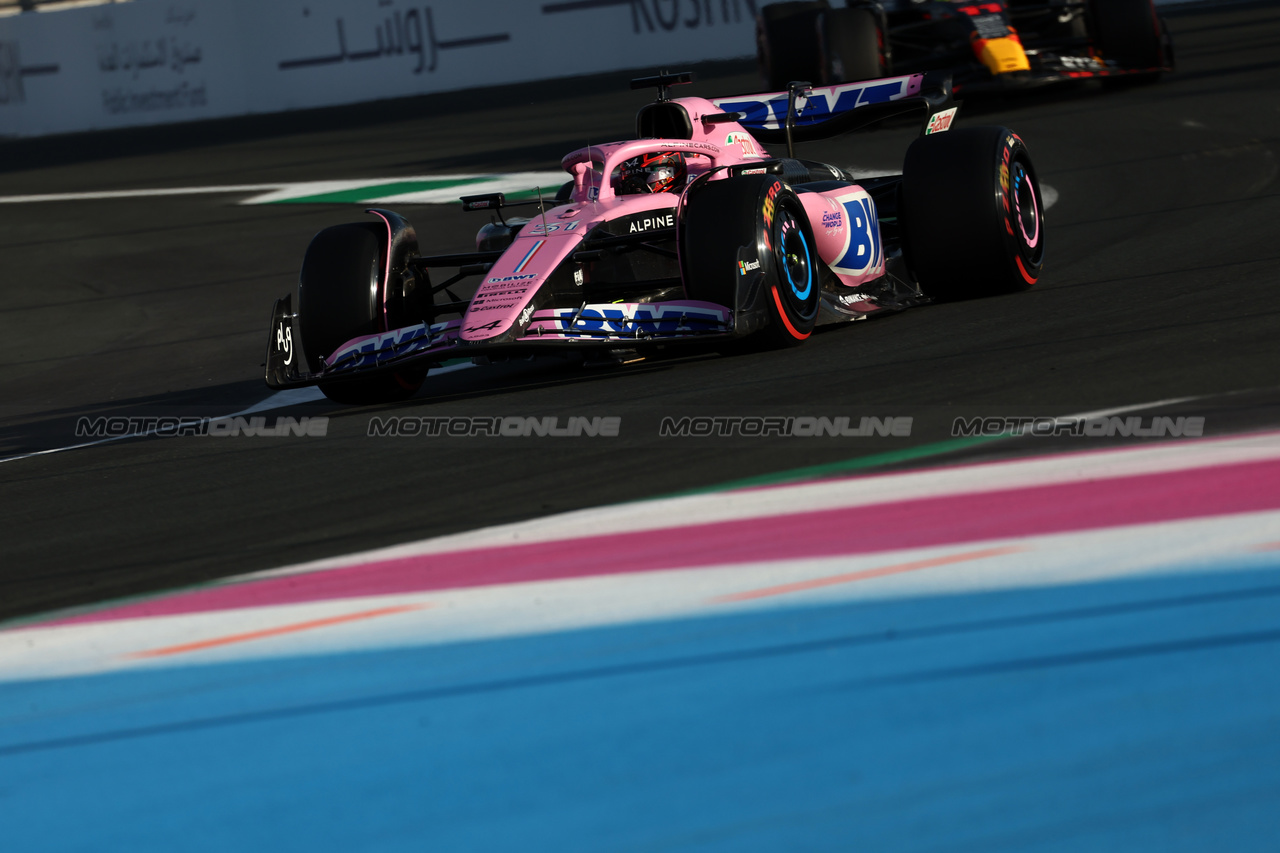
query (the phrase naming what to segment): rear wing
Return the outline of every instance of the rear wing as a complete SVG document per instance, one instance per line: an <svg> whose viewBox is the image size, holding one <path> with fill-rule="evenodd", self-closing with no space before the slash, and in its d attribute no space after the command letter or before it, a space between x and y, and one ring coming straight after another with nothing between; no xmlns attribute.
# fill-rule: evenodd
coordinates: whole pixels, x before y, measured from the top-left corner
<svg viewBox="0 0 1280 853"><path fill-rule="evenodd" d="M807 88L807 84L793 84L793 91L733 96L711 100L714 105L725 112L739 114L738 122L760 141L765 143L800 142L829 138L860 129L894 117L918 115L928 133L939 129L935 116L946 114L953 117L955 107L950 74L930 73L864 81L817 88Z"/></svg>

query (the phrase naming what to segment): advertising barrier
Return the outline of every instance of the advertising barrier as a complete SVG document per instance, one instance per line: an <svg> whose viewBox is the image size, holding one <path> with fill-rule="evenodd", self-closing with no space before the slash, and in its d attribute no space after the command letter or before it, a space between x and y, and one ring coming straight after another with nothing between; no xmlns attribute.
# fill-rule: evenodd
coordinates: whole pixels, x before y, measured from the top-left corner
<svg viewBox="0 0 1280 853"><path fill-rule="evenodd" d="M395 0L135 0L127 2L0 16L0 137L27 137L323 107L620 70L671 68L686 63L755 55L754 17L769 0L466 0L462 3ZM1158 5L1173 5L1186 0L1157 0Z"/></svg>
<svg viewBox="0 0 1280 853"><path fill-rule="evenodd" d="M761 0L471 0L446 3L393 0L137 0L133 2L0 17L0 137L36 136L321 107L479 87L753 55L754 17Z"/></svg>

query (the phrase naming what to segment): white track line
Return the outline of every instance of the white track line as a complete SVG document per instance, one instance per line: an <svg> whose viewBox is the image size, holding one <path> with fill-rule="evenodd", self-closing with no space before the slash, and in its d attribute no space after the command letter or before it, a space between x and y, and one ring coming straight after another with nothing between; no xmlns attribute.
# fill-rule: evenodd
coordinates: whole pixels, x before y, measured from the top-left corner
<svg viewBox="0 0 1280 853"><path fill-rule="evenodd" d="M209 187L193 187L70 193L10 196L0 196L0 204L10 204L138 198L211 194L250 193L259 193L280 190L288 184L271 184L236 185Z"/></svg>
<svg viewBox="0 0 1280 853"><path fill-rule="evenodd" d="M243 410L229 414L210 418L210 422L220 422L261 412L314 402L322 401L326 398L317 387L307 386L274 393L267 398ZM105 438L99 440L8 457L0 458L0 464L102 445L126 439L150 437L159 434L158 428L142 433L133 433ZM432 369L428 373L428 377L440 375L474 367L470 362Z"/></svg>
<svg viewBox="0 0 1280 853"><path fill-rule="evenodd" d="M257 205L287 202L340 192L345 193L369 188L370 192L362 197L360 203L399 204L455 204L461 195L477 192L522 192L542 187L545 195L552 198L569 176L563 172L517 172L513 173L417 176L353 181L328 181L286 185L276 190L242 200L241 205ZM405 190L402 186L414 183L428 183L440 181L457 181L465 183L431 189ZM322 198L318 203L326 203Z"/></svg>
<svg viewBox="0 0 1280 853"><path fill-rule="evenodd" d="M468 180L485 189L505 192L522 191L540 185L553 194L565 175L551 172L531 172L491 175L445 175L353 180L147 189L10 196L0 196L0 204L13 204L168 197L216 194L256 194L239 202L243 205L257 205L286 202L301 198L389 185L442 180ZM382 194L374 193L357 203L442 204L456 201L459 193L475 187L462 185L440 189ZM1042 183L1041 188L1045 209L1053 207L1059 199L1059 192L1051 186ZM901 174L893 171L857 169L847 169L854 178Z"/></svg>
<svg viewBox="0 0 1280 853"><path fill-rule="evenodd" d="M1085 421L1166 406L1174 405L1206 398L1204 397L1192 396L1188 397L1172 398L1153 402L1064 416L1057 418L1057 420L1070 422Z"/></svg>
<svg viewBox="0 0 1280 853"><path fill-rule="evenodd" d="M211 423L224 421L258 412L325 399L318 388L306 387L278 392L260 402L241 411L208 419ZM28 453L0 459L0 464L102 445L126 439L150 437L159 434L159 428L143 432L114 436L89 442Z"/></svg>
<svg viewBox="0 0 1280 853"><path fill-rule="evenodd" d="M530 190L540 185L552 196L569 176L560 172L518 172L490 174L455 174L256 184L142 189L6 196L0 196L0 204L13 204L166 197L217 194L254 194L239 203L249 205L285 202L312 196L417 183L448 181L466 182L452 187L408 192L384 189L380 192L372 192L358 203L384 202L413 203L449 203L457 201L458 196L478 187L507 192Z"/></svg>

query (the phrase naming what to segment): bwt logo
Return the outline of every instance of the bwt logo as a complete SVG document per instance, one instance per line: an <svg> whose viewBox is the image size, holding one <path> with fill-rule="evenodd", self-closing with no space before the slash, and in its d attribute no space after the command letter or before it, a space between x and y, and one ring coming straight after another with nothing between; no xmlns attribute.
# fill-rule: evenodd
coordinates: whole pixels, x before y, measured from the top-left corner
<svg viewBox="0 0 1280 853"><path fill-rule="evenodd" d="M439 324L429 327L424 324L417 325L394 330L364 339L330 356L327 362L330 367L339 366L344 369L350 369L377 365L381 359L405 355L415 350L429 348L433 339L433 332L439 330Z"/></svg>
<svg viewBox="0 0 1280 853"><path fill-rule="evenodd" d="M673 32L679 29L693 30L703 27L732 24L752 24L758 12L756 0L597 0L593 2L572 1L549 3L542 6L543 15L590 10L605 6L631 6L633 33Z"/></svg>
<svg viewBox="0 0 1280 853"><path fill-rule="evenodd" d="M797 109L796 126L803 126L823 122L836 115L867 105L900 99L908 94L910 76L883 80L846 84L814 90ZM725 112L740 112L746 115L739 123L749 128L754 127L777 129L782 127L787 117L789 100L788 95L782 94L767 101L730 98L712 100L715 106Z"/></svg>
<svg viewBox="0 0 1280 853"><path fill-rule="evenodd" d="M727 313L701 310L677 303L658 305L638 305L630 317L625 309L599 306L580 309L555 309L554 331L562 332L566 337L590 337L605 334L634 334L638 328L641 333L671 334L683 331L719 331L727 322Z"/></svg>

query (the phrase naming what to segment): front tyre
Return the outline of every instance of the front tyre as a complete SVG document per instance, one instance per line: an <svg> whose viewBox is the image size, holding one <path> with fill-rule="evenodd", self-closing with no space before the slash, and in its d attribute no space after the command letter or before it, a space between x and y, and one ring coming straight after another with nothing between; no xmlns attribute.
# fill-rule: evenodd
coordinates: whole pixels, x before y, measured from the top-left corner
<svg viewBox="0 0 1280 853"><path fill-rule="evenodd" d="M779 193L772 233L772 250L769 254L771 269L767 280L770 323L764 332L766 339L781 345L797 345L807 339L813 331L819 311L820 281L820 262L815 251L815 242L802 206L794 194L788 189Z"/></svg>
<svg viewBox="0 0 1280 853"><path fill-rule="evenodd" d="M382 331L381 310L386 228L376 223L356 223L326 228L314 237L305 255L299 282L299 319L303 348L312 371L319 372L325 368L324 359L344 343L357 337ZM427 373L423 367L320 382L320 390L329 398L345 404L366 404L396 401L411 397L421 386Z"/></svg>
<svg viewBox="0 0 1280 853"><path fill-rule="evenodd" d="M921 288L929 295L941 299L966 299L1024 290L1036 284L1042 272L1045 248L1042 195L1027 147L1016 134L1004 127L977 127L945 132L919 138L909 147L904 165L900 217L903 229L906 259Z"/></svg>
<svg viewBox="0 0 1280 853"><path fill-rule="evenodd" d="M754 332L761 324L752 318L763 317L763 327L751 338L754 344L798 345L810 336L817 320L823 270L803 207L791 187L771 176L746 176L711 182L691 194L681 216L680 253L688 298L719 304L734 309L736 320Z"/></svg>

